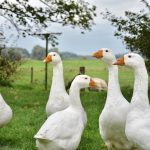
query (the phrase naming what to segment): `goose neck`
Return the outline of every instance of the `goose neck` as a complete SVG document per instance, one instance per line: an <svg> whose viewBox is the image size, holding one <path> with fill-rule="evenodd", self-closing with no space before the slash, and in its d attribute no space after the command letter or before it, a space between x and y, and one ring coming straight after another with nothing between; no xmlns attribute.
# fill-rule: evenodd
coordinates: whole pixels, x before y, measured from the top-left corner
<svg viewBox="0 0 150 150"><path fill-rule="evenodd" d="M112 65L109 64L108 67L108 75L109 73L108 77L109 75L108 80L108 95L116 95L117 96L122 95L120 88L118 77L118 66Z"/></svg>
<svg viewBox="0 0 150 150"><path fill-rule="evenodd" d="M80 98L80 88L78 84L73 82L70 88L70 89L69 93L71 106L78 108L82 108L82 106Z"/></svg>
<svg viewBox="0 0 150 150"><path fill-rule="evenodd" d="M135 77L134 86L133 99L132 97L133 102L140 103L142 103L149 104L148 95L148 75L145 65L144 65L140 67L139 67L134 70Z"/></svg>
<svg viewBox="0 0 150 150"><path fill-rule="evenodd" d="M53 64L53 70L52 85L51 90L57 91L55 90L60 91L65 91L65 87L63 73L63 67L62 62L60 62L56 64Z"/></svg>

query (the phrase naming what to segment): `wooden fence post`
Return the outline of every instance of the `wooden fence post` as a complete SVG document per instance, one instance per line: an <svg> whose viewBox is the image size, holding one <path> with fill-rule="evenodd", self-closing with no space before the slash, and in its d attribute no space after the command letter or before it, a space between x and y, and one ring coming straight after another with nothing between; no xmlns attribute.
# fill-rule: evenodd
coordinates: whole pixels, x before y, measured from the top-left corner
<svg viewBox="0 0 150 150"><path fill-rule="evenodd" d="M85 74L85 66L84 68L83 66L79 68L79 74Z"/></svg>
<svg viewBox="0 0 150 150"><path fill-rule="evenodd" d="M31 67L31 83L33 83L33 67Z"/></svg>

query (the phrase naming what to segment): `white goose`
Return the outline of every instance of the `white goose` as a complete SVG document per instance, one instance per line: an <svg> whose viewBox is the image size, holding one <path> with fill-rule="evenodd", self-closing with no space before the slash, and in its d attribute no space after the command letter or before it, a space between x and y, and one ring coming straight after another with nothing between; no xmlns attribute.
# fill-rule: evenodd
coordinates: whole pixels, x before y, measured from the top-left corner
<svg viewBox="0 0 150 150"><path fill-rule="evenodd" d="M38 132L34 137L36 138L36 145L38 148L38 150L73 150L77 149L78 145L79 145L84 128L86 124L87 120L86 114L80 100L80 90L81 88L85 88L91 86L91 87L96 86L94 82L89 76L85 75L78 75L73 81L71 85L69 94L70 100L70 106L64 110L55 113L50 116L42 126Z"/></svg>
<svg viewBox="0 0 150 150"><path fill-rule="evenodd" d="M67 92L66 91L64 82L63 71L63 67L61 58L58 53L54 52L50 52L46 58L45 58L44 62L49 63L47 62L52 62L53 68L53 72L52 83L49 98L46 107L46 112L47 116L49 116L54 113L58 111L62 110L68 107L69 105L69 97Z"/></svg>
<svg viewBox="0 0 150 150"><path fill-rule="evenodd" d="M126 130L125 131L128 139L134 143L139 145L142 149L146 150L150 150L150 109L148 95L148 76L144 61L144 59L138 54L134 53L130 53L125 55L121 58L115 63L113 64L120 65L125 65L130 67L134 70L135 78L134 87L133 98L132 96L129 112L127 116L126 126Z"/></svg>
<svg viewBox="0 0 150 150"><path fill-rule="evenodd" d="M106 102L104 108L101 113L99 119L99 127L101 136L105 143L108 148L108 150L112 150L113 146L114 147L119 150L131 150L133 146L131 142L128 141L126 136L125 133L125 125L127 113L129 109L129 105L128 101L124 98L121 92L119 83L118 78L118 67L111 64L116 60L116 59L114 55L112 53L110 49L106 48L103 48L101 49L92 55L97 58L102 58L105 63L107 64L109 73L108 86Z"/></svg>
<svg viewBox="0 0 150 150"><path fill-rule="evenodd" d="M9 123L12 118L12 111L10 107L4 100L1 94L0 95L0 127L2 127L8 123Z"/></svg>

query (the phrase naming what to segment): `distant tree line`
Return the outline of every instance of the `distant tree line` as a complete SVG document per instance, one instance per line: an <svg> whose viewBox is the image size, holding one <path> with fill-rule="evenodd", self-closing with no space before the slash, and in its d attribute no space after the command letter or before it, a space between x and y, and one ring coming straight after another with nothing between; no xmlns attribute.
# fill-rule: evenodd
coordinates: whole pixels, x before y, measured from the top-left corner
<svg viewBox="0 0 150 150"><path fill-rule="evenodd" d="M18 61L28 59L43 60L45 57L45 48L39 45L35 45L32 50L30 54L29 51L27 49L15 47L6 48L1 51L1 55L7 59L14 60ZM76 54L72 52L65 51L61 52L57 47L53 47L49 49L48 52L55 52L59 53L62 59L79 59L77 58L86 59L92 59L92 57L88 55L83 56ZM122 56L124 54L117 54L116 57L118 58Z"/></svg>
<svg viewBox="0 0 150 150"><path fill-rule="evenodd" d="M13 60L18 60L18 61L24 58L29 58L30 57L30 53L25 49L16 47L8 47L10 48L6 48L1 51L1 56L5 57L5 58Z"/></svg>
<svg viewBox="0 0 150 150"><path fill-rule="evenodd" d="M35 45L32 50L30 54L27 49L16 47L12 47L6 48L1 50L1 56L7 59L14 60L18 61L26 59L30 59L43 60L45 57L45 48L39 45ZM60 54L62 58L62 59L66 59L81 58L81 56L76 54L72 52L66 52L68 51L62 52L60 52L58 48L54 47L48 50L48 52L56 52Z"/></svg>
<svg viewBox="0 0 150 150"><path fill-rule="evenodd" d="M32 59L43 60L41 59L45 58L45 48L39 45L35 45L37 46L34 46L32 50L31 57ZM64 59L68 59L79 58L80 56L72 52L66 52L68 51L64 52L60 52L58 48L54 47L50 49L49 48L48 52L56 52L60 54L63 60Z"/></svg>

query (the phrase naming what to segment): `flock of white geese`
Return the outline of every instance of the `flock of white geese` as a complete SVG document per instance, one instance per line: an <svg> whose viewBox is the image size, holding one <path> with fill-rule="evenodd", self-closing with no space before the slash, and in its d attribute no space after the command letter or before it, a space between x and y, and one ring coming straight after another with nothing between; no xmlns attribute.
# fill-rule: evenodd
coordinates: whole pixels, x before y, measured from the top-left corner
<svg viewBox="0 0 150 150"><path fill-rule="evenodd" d="M133 53L129 53L125 55L120 59L116 60L115 56L110 49L106 48L102 48L92 55L98 59L102 59L107 65L109 74L108 79L108 86L106 102L101 114L99 118L99 128L100 134L108 149L108 150L112 150L113 147L119 150L141 150L150 150L150 108L148 96L148 74L146 69L144 60L139 54ZM53 69L53 75L51 89L49 97L46 108L47 119L40 129L34 137L36 140L36 145L39 150L76 150L80 143L82 134L87 122L87 117L83 107L80 100L80 89L90 87L96 87L96 82L92 78L86 75L80 75L76 76L71 85L69 95L66 91L64 82L63 71L63 67L62 63L61 58L58 53L54 52L50 52L44 61L47 63L52 61ZM123 66L128 66L134 70L134 74L135 78L134 85L133 95L130 103L125 99L121 92L118 77L118 65ZM11 120L12 116L12 112L11 108L7 105L2 96L0 94L0 128L6 124Z"/></svg>

